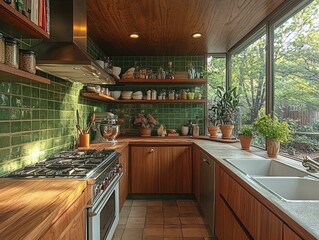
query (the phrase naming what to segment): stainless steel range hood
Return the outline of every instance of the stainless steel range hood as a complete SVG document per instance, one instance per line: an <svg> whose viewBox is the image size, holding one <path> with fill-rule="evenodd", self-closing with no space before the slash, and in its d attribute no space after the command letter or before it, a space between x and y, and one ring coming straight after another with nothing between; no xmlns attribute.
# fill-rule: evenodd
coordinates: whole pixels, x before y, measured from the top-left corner
<svg viewBox="0 0 319 240"><path fill-rule="evenodd" d="M55 0L50 2L50 40L45 40L31 48L37 53L37 68L42 71L46 72L66 80L83 83L104 84L114 84L115 76L107 72L97 64L95 62L87 53L87 7L86 0Z"/></svg>

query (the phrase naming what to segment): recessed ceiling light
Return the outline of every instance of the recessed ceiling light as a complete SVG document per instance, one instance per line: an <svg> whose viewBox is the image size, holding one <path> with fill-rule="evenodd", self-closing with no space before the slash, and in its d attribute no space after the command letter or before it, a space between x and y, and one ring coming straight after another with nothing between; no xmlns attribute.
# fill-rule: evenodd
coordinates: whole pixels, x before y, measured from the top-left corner
<svg viewBox="0 0 319 240"><path fill-rule="evenodd" d="M137 33L132 33L131 35L130 33L130 38L136 39L140 37L139 36Z"/></svg>
<svg viewBox="0 0 319 240"><path fill-rule="evenodd" d="M193 36L191 37L195 38L199 38L203 35L200 33L195 33L191 35Z"/></svg>

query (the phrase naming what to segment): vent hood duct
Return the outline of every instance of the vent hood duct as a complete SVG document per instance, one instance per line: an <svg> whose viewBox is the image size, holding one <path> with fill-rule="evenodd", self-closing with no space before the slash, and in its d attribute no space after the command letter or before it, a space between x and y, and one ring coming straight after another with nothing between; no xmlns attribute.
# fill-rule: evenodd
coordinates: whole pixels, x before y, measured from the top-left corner
<svg viewBox="0 0 319 240"><path fill-rule="evenodd" d="M99 84L115 84L114 78L116 77L106 71L98 65L95 62L87 53L87 7L86 0L55 0L50 2L50 39L41 41L42 42L32 48L37 53L37 68L40 70L69 81L75 82Z"/></svg>

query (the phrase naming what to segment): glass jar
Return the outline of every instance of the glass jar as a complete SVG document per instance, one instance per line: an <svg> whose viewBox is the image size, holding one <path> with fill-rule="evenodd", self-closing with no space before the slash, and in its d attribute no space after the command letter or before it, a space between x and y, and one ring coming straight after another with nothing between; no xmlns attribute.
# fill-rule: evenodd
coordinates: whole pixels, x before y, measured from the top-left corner
<svg viewBox="0 0 319 240"><path fill-rule="evenodd" d="M169 100L174 100L175 98L175 90L169 90L168 97Z"/></svg>
<svg viewBox="0 0 319 240"><path fill-rule="evenodd" d="M17 40L13 38L8 38L5 38L5 64L7 64L9 66L16 68L18 68L19 64L18 60L19 56L18 57L19 51L19 44Z"/></svg>
<svg viewBox="0 0 319 240"><path fill-rule="evenodd" d="M3 36L0 32L0 63L4 63L5 61L5 41Z"/></svg>
<svg viewBox="0 0 319 240"><path fill-rule="evenodd" d="M187 91L184 89L182 89L180 93L180 99L185 100L187 99Z"/></svg>
<svg viewBox="0 0 319 240"><path fill-rule="evenodd" d="M21 49L19 51L19 69L35 74L36 72L36 61L35 54L33 51Z"/></svg>

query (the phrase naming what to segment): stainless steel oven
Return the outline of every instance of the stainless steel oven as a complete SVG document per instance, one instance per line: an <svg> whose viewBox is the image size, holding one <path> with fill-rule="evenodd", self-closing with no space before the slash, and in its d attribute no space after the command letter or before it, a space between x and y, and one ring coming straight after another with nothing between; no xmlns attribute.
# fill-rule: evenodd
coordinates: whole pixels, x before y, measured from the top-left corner
<svg viewBox="0 0 319 240"><path fill-rule="evenodd" d="M93 203L92 207L88 209L87 218L87 232L89 240L111 240L116 228L119 221L119 180L121 176L119 173L113 180L111 184L107 187L107 191L103 192L103 194L98 198L96 202Z"/></svg>

